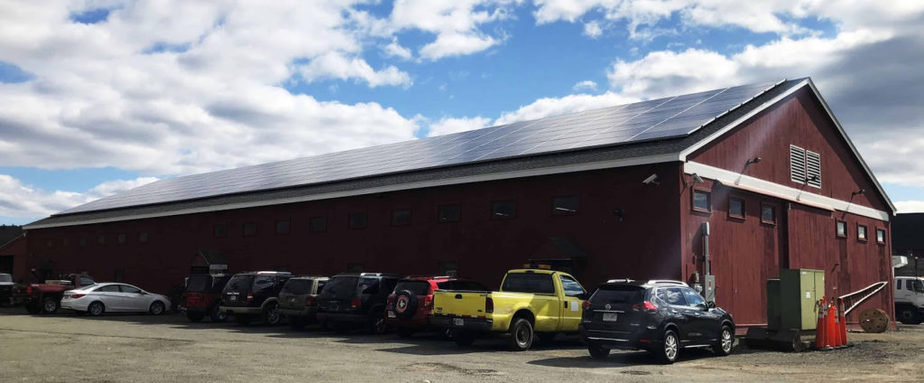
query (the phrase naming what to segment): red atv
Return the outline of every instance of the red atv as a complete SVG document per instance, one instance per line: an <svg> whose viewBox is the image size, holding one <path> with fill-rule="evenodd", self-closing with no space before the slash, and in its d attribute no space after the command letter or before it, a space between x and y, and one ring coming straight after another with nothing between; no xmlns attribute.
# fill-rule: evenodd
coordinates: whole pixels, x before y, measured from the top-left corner
<svg viewBox="0 0 924 383"><path fill-rule="evenodd" d="M181 297L180 302L179 310L185 312L188 319L193 322L200 322L205 316L209 316L212 322L222 322L226 320L226 314L219 309L220 297L222 290L230 278L230 276L222 274L193 274L188 277L186 283L186 287Z"/></svg>
<svg viewBox="0 0 924 383"><path fill-rule="evenodd" d="M394 290L387 298L386 309L386 324L390 327L396 328L400 337L410 337L414 332L425 330L430 327L430 318L433 307L433 294L435 290L442 289L476 291L489 291L485 286L477 282L465 279L447 276L410 276L399 281Z"/></svg>
<svg viewBox="0 0 924 383"><path fill-rule="evenodd" d="M57 311L60 306L60 302L65 291L92 285L96 283L92 278L86 275L78 274L67 274L62 276L57 280L46 280L45 283L29 285L26 289L26 295L24 301L25 307L30 314L47 313L53 313Z"/></svg>

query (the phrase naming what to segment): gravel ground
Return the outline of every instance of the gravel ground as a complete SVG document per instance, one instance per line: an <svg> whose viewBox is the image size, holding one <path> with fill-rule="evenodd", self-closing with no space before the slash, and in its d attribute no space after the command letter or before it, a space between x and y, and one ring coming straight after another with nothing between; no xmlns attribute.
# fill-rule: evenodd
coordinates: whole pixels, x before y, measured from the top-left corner
<svg viewBox="0 0 924 383"><path fill-rule="evenodd" d="M561 337L555 345L525 352L503 351L503 340L480 340L470 348L460 348L434 334L422 334L407 341L394 335L336 334L313 329L294 331L286 327L240 326L236 324L188 323L183 316L112 315L96 318L72 315L32 316L18 314L22 309L0 309L0 382L186 382L190 381L257 382L321 381L452 382L488 381L509 382L566 381L572 382L599 381L639 382L678 381L690 382L891 381L924 381L924 325L900 326L899 330L880 334L850 333L851 348L826 352L787 353L749 349L740 344L731 356L719 358L704 350L686 350L677 364L666 366L655 363L645 352L615 352L605 361L593 361L576 337Z"/></svg>

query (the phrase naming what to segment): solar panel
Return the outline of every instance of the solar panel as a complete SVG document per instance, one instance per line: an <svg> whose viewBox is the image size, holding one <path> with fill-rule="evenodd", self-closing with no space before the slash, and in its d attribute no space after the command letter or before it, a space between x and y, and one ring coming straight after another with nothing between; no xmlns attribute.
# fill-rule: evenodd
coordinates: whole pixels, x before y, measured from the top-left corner
<svg viewBox="0 0 924 383"><path fill-rule="evenodd" d="M317 184L373 176L586 148L630 143L647 140L673 138L689 135L718 116L738 106L772 87L770 83L739 86L597 109L447 135L258 165L162 180L82 205L60 213L67 214L178 201L281 188Z"/></svg>

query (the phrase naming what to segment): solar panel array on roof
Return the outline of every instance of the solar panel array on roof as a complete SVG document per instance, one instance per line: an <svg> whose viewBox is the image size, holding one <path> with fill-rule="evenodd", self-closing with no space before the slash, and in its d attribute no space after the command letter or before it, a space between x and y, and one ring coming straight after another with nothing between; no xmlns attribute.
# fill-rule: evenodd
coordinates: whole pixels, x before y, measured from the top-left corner
<svg viewBox="0 0 924 383"><path fill-rule="evenodd" d="M753 84L616 106L522 122L442 136L396 143L271 163L162 180L82 205L60 213L67 214L170 202L289 187L317 184L373 176L557 152L686 136L719 116L771 88L774 84Z"/></svg>

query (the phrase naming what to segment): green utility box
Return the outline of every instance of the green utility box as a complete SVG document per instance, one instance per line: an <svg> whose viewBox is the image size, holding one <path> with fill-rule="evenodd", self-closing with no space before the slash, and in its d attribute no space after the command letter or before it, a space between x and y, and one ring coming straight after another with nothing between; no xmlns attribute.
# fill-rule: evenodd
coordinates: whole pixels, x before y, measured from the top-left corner
<svg viewBox="0 0 924 383"><path fill-rule="evenodd" d="M795 329L800 330L815 330L817 321L817 312L816 307L817 301L825 295L825 278L823 270L805 269L781 269L780 278L768 280L767 285L767 299L768 329L775 330Z"/></svg>

